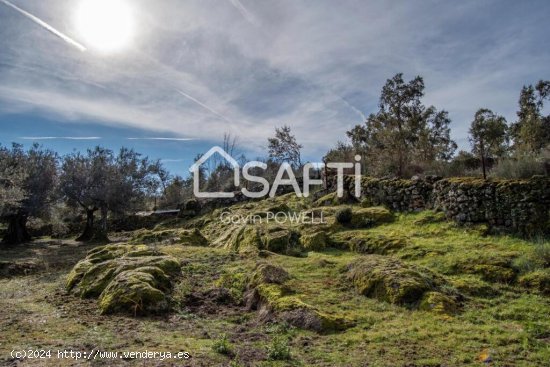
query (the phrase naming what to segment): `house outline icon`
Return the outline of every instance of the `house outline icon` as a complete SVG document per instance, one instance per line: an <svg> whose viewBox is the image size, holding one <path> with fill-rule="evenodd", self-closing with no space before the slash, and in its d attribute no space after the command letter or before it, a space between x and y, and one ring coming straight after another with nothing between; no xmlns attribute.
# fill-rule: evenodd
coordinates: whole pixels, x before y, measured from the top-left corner
<svg viewBox="0 0 550 367"><path fill-rule="evenodd" d="M236 160L223 149L218 146L214 146L190 167L189 170L193 175L193 192L196 198L234 198L234 192L200 192L199 182L200 166L206 162L210 157L217 153L230 163L233 168L234 174L234 184L237 188L240 183L240 166Z"/></svg>

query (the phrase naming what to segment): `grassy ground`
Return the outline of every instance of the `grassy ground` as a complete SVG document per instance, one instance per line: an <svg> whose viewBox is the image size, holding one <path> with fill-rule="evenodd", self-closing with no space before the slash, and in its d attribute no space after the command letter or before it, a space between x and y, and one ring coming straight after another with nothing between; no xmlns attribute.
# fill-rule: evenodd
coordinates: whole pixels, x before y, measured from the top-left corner
<svg viewBox="0 0 550 367"><path fill-rule="evenodd" d="M187 361L97 360L92 362L68 360L24 360L21 365L45 365L60 366L80 364L111 365L284 366L550 366L550 298L518 284L521 274L545 266L538 263L549 243L542 241L528 241L506 236L485 236L483 228L461 228L444 221L435 213L400 214L396 221L364 229L334 228L333 224L326 225L335 240L359 239L367 234L402 239L406 245L381 250L383 256L390 256L406 263L428 268L443 277L465 296L460 312L448 314L416 310L379 301L358 294L344 276L348 264L361 257L370 255L332 248L313 252L301 257L230 250L230 234L237 228L218 224L215 213L192 223L173 221L160 227L155 233L185 226L198 227L215 247L184 246L165 239L166 233L151 241L151 245L181 260L184 273L174 288L174 312L164 316L140 317L100 315L95 300L82 300L66 293L64 283L69 270L91 248L68 241L49 243L39 242L0 253L0 261L34 262L37 266L28 274L0 280L0 364L15 365L9 354L12 349L53 349L132 351L188 351L193 358ZM345 317L355 325L344 331L324 334L292 327L282 322L264 322L255 311L247 311L242 305L213 302L208 296L208 290L220 285L223 278L229 275L249 274L261 256L262 260L284 267L292 277L288 285L302 301L325 313ZM256 210L243 204L232 212ZM307 233L308 227L302 224L294 227ZM215 241L225 235L225 241Z"/></svg>

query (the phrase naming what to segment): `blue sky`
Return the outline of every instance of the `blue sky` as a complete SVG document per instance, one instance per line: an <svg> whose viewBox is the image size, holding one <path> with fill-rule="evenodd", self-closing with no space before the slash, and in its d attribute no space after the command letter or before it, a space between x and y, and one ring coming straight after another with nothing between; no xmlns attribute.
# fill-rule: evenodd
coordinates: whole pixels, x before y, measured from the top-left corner
<svg viewBox="0 0 550 367"><path fill-rule="evenodd" d="M453 136L461 148L468 148L467 129L477 108L487 107L514 122L520 87L550 77L550 1L531 1L427 1L222 0L165 0L161 1L131 0L132 18L137 25L132 42L122 51L106 55L88 46L75 25L75 9L80 0L9 0L89 49L82 52L0 1L0 143L32 143L32 137L57 138L36 140L63 153L100 144L115 149L124 144L154 158L163 159L170 170L183 174L191 164L194 156L219 143L225 132L238 136L242 152L253 158L265 153L266 140L277 126L289 124L303 145L306 160L316 161L339 140L345 140L345 131L376 110L380 90L386 79L401 71L409 79L422 74L427 87L424 102L450 112ZM174 138L190 140L157 140L148 138ZM97 138L78 140L65 138Z"/></svg>

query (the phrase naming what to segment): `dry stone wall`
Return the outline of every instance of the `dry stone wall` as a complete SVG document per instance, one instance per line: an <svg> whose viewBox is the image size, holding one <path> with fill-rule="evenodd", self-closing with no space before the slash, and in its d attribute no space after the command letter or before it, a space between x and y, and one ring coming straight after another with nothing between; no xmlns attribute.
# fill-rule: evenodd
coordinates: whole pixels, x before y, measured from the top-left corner
<svg viewBox="0 0 550 367"><path fill-rule="evenodd" d="M446 216L460 224L486 223L492 227L506 230L524 235L533 235L550 231L550 178L546 176L535 176L531 179L517 180L486 180L475 178L455 178L443 179L436 177L416 178L408 180L402 179L380 179L367 177L362 179L362 199L368 205L382 205L396 211L418 211L426 209L433 209L444 212ZM354 192L354 177L346 177L346 187L349 194Z"/></svg>

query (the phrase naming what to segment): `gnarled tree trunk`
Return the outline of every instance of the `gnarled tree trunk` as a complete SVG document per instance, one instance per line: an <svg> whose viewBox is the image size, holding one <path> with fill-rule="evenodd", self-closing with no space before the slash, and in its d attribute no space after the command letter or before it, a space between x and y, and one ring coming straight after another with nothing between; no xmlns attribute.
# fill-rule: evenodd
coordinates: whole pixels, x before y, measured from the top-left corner
<svg viewBox="0 0 550 367"><path fill-rule="evenodd" d="M103 242L108 241L106 229L106 223L104 224L102 220L99 226L95 226L95 218L94 213L99 209L95 207L93 208L86 208L86 224L85 228L83 232L75 241L87 242L92 241ZM102 219L103 217L103 209L102 211Z"/></svg>
<svg viewBox="0 0 550 367"><path fill-rule="evenodd" d="M31 237L28 232L26 226L27 220L27 216L23 214L16 214L8 217L8 226L7 231L3 239L3 243L10 244L18 244L31 241Z"/></svg>

